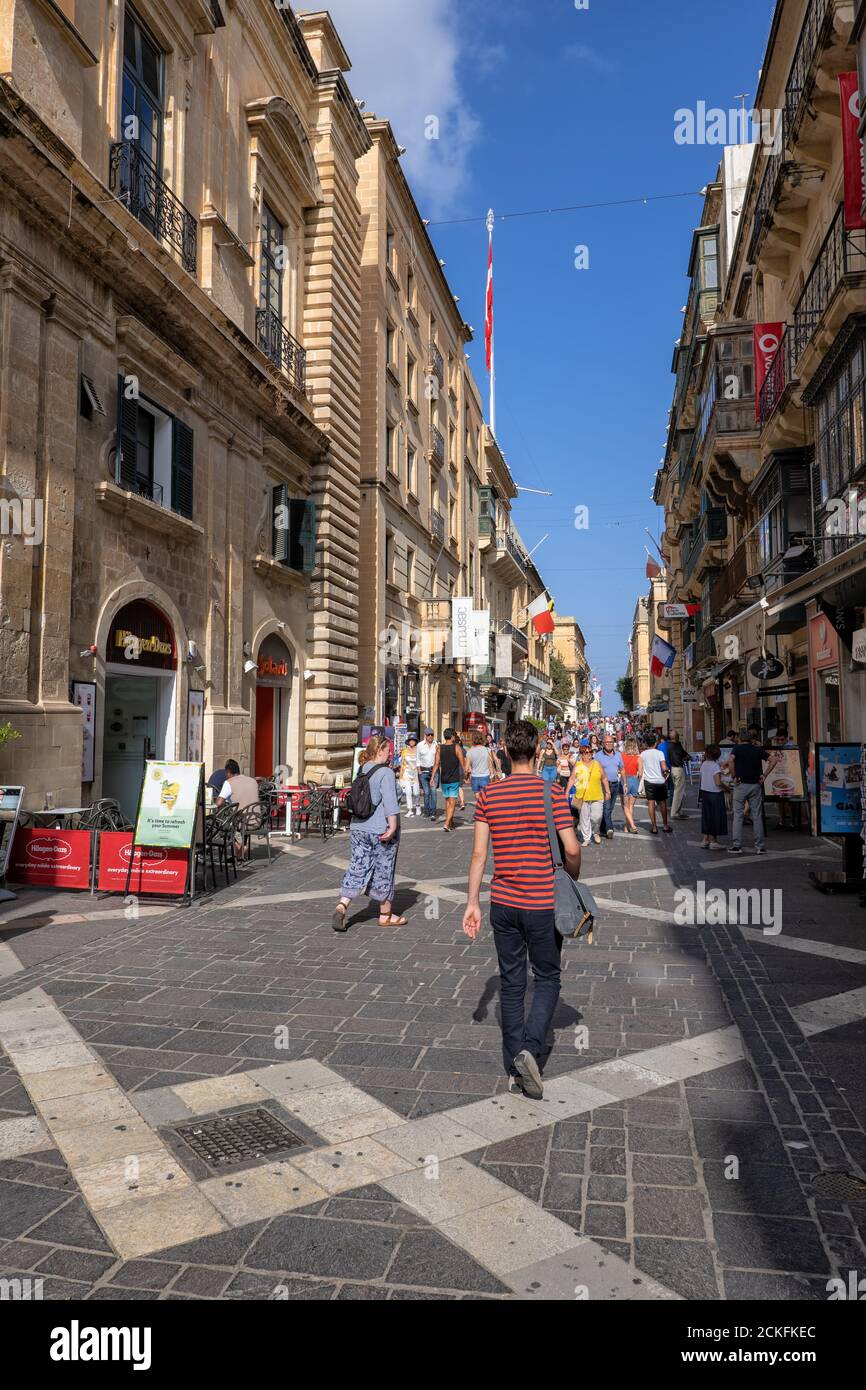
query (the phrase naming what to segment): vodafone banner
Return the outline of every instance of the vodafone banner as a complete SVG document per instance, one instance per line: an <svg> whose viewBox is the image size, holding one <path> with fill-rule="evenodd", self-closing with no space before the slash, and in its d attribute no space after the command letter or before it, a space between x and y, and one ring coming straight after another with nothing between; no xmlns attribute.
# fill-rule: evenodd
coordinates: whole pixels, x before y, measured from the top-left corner
<svg viewBox="0 0 866 1390"><path fill-rule="evenodd" d="M780 345L784 328L782 321L773 323L755 323L754 330L755 388L755 402L756 420L760 419L760 397L769 367Z"/></svg>
<svg viewBox="0 0 866 1390"><path fill-rule="evenodd" d="M864 174L864 147L858 133L860 117L860 98L857 71L839 75L843 153L844 183L844 225L847 230L863 229L866 225L862 212L866 194L866 178Z"/></svg>
<svg viewBox="0 0 866 1390"><path fill-rule="evenodd" d="M97 885L99 891L140 894L151 893L183 895L186 889L189 854L185 849L137 847L133 852L132 832L120 832L104 831L99 834L99 859ZM132 870L127 891L127 874L132 860Z"/></svg>
<svg viewBox="0 0 866 1390"><path fill-rule="evenodd" d="M14 882L35 886L86 890L90 888L91 832L81 830L59 830L44 828L19 828L16 831L7 871L8 878Z"/></svg>

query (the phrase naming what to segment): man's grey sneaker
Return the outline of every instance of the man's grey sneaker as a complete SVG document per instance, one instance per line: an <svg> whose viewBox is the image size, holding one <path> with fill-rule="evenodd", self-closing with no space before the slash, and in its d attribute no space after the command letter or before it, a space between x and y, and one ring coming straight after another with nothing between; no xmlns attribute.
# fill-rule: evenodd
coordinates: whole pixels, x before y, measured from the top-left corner
<svg viewBox="0 0 866 1390"><path fill-rule="evenodd" d="M610 828L606 833L606 839L610 839L614 837L614 831Z"/></svg>
<svg viewBox="0 0 866 1390"><path fill-rule="evenodd" d="M765 849L762 847L755 847L754 854L761 855L765 854Z"/></svg>
<svg viewBox="0 0 866 1390"><path fill-rule="evenodd" d="M742 848L739 846L730 846L727 852L730 854L742 854Z"/></svg>
<svg viewBox="0 0 866 1390"><path fill-rule="evenodd" d="M520 1075L525 1095L531 1099L541 1099L543 1095L543 1082L537 1061L528 1050L524 1049L514 1057L514 1065Z"/></svg>

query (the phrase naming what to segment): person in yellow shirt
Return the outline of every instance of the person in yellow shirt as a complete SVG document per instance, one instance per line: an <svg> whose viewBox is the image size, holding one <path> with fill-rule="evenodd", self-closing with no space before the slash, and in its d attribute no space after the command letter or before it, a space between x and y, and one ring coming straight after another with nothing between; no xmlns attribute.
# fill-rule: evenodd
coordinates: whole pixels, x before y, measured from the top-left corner
<svg viewBox="0 0 866 1390"><path fill-rule="evenodd" d="M597 844L601 843L600 829L605 799L610 799L610 789L607 777L601 765L595 760L593 751L587 739L580 744L580 756L571 774L565 793L572 805L572 813L579 822L579 837L582 845L587 846L591 839Z"/></svg>

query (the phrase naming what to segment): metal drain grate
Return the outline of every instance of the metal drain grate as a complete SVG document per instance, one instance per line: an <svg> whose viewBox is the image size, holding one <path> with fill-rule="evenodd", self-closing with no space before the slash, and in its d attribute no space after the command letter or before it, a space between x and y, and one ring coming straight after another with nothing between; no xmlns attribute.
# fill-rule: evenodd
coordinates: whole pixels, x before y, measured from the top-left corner
<svg viewBox="0 0 866 1390"><path fill-rule="evenodd" d="M820 1174L814 1179L813 1186L818 1194L833 1199L846 1202L866 1201L866 1182L854 1175L842 1172L825 1172Z"/></svg>
<svg viewBox="0 0 866 1390"><path fill-rule="evenodd" d="M193 1122L175 1127L175 1132L198 1158L212 1168L219 1169L225 1166L241 1164L271 1154L302 1146L304 1142L266 1109L255 1109L199 1122Z"/></svg>

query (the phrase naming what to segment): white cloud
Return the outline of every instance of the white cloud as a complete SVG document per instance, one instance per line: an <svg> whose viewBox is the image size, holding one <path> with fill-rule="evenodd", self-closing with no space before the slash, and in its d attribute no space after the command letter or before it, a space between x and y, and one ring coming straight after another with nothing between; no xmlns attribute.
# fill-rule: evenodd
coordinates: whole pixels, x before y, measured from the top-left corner
<svg viewBox="0 0 866 1390"><path fill-rule="evenodd" d="M581 43L575 43L565 48L565 57L585 64L601 72L608 73L616 71L618 66L616 62L607 58L588 45Z"/></svg>
<svg viewBox="0 0 866 1390"><path fill-rule="evenodd" d="M367 110L391 121L397 140L408 149L402 163L421 207L434 218L456 210L467 185L469 157L481 128L461 89L457 70L462 54L457 0L327 0L327 5L353 65L347 79L355 97L366 102ZM438 139L428 138L429 116L438 119Z"/></svg>

